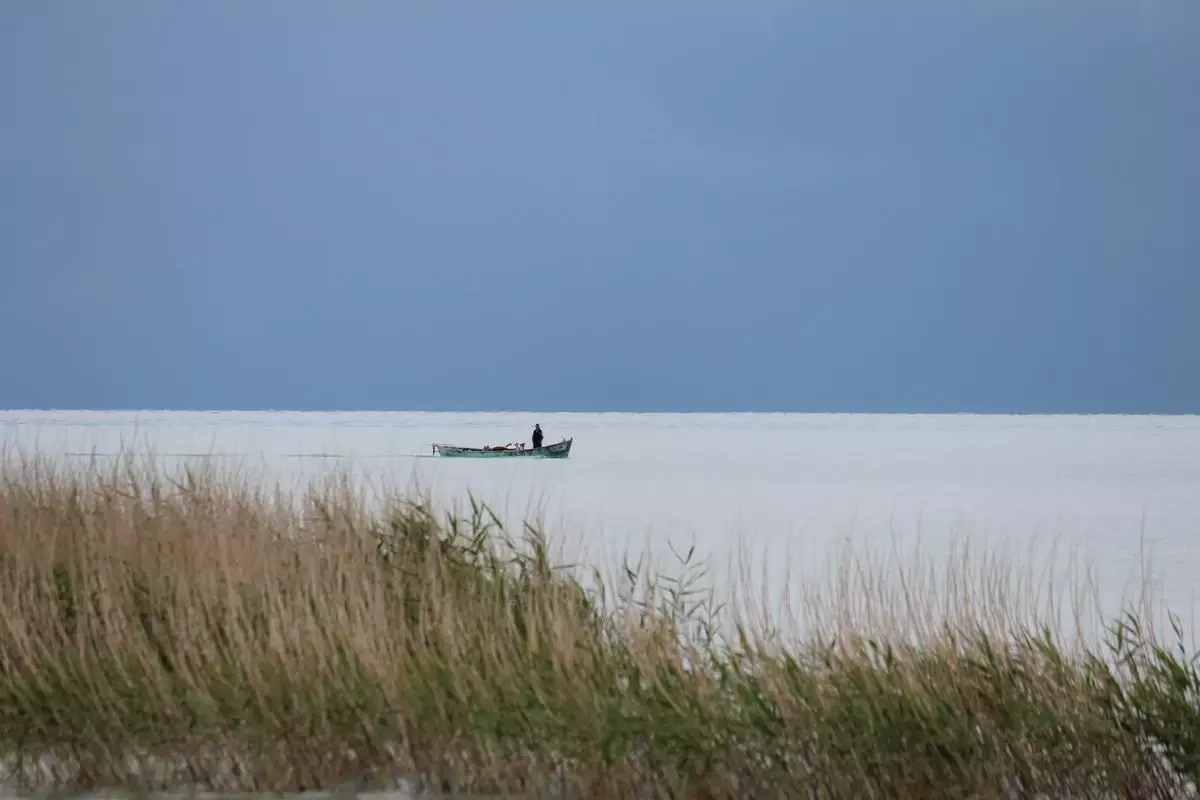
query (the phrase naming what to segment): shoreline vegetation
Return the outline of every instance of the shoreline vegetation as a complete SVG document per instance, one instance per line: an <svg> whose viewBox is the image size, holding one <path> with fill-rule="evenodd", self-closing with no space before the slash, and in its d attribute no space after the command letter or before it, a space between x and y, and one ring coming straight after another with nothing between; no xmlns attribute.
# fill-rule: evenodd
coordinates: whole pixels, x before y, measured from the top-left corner
<svg viewBox="0 0 1200 800"><path fill-rule="evenodd" d="M547 536L530 524L513 531L479 504L455 516L415 492L398 492L372 504L346 475L322 478L299 490L271 489L203 465L166 469L131 457L103 465L5 456L0 477L0 783L23 789L275 792L345 788L591 797L1179 797L1191 794L1200 769L1200 672L1177 624L1154 627L1145 608L1130 604L1115 619L1095 620L1096 638L1060 633L1011 589L999 562L958 560L944 569L953 591L937 602L922 602L922 581L884 590L882 573L848 563L831 593L804 592L805 634L784 635L750 607L716 608L696 586L690 563L675 578L625 566L614 581L555 563Z"/></svg>

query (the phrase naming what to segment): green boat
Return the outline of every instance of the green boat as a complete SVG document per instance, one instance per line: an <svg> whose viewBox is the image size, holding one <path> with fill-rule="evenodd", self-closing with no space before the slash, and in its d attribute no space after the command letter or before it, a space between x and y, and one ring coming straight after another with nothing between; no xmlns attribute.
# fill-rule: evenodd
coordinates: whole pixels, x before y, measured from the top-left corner
<svg viewBox="0 0 1200 800"><path fill-rule="evenodd" d="M537 448L525 448L523 444L509 444L501 446L477 448L440 444L432 444L434 454L446 457L492 458L501 457L568 458L574 438L569 438L556 443L547 445Z"/></svg>

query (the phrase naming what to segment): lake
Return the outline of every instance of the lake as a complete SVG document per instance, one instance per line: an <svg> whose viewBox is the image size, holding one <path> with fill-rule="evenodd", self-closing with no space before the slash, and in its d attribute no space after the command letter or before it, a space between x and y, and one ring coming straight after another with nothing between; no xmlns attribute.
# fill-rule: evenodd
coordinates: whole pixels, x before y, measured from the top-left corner
<svg viewBox="0 0 1200 800"><path fill-rule="evenodd" d="M832 548L850 540L866 553L908 552L917 542L936 558L958 540L1011 552L1039 571L1055 544L1063 558L1071 547L1090 562L1105 603L1131 591L1148 554L1160 595L1191 625L1194 579L1200 558L1200 417L766 414L480 413L104 412L13 411L0 413L0 441L6 448L76 457L153 449L163 461L202 458L225 459L288 481L347 466L371 481L403 485L415 480L445 501L464 501L468 489L513 522L536 515L570 555L610 567L619 553L648 554L670 571L671 550L694 549L719 576L741 551L754 572L749 583L771 595L785 580L784 567L819 575ZM575 437L569 460L433 458L431 442L478 445L526 441L535 422L542 424L548 442Z"/></svg>

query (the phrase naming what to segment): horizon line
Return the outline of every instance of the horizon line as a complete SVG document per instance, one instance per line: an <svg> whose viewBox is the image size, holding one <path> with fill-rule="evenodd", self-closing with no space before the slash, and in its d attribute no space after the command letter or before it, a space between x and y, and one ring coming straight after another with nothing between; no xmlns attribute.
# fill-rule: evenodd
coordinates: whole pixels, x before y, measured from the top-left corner
<svg viewBox="0 0 1200 800"><path fill-rule="evenodd" d="M579 415L621 414L628 415L802 415L885 416L1137 416L1188 417L1200 415L1200 411L1070 411L942 410L938 411L836 410L733 409L722 410L618 409L560 409L504 408L482 409L378 408L278 408L257 407L235 408L197 408L175 407L154 408L116 407L81 407L31 408L0 408L0 414L36 413L41 414L66 413L164 413L172 414L203 413L360 414L488 414Z"/></svg>

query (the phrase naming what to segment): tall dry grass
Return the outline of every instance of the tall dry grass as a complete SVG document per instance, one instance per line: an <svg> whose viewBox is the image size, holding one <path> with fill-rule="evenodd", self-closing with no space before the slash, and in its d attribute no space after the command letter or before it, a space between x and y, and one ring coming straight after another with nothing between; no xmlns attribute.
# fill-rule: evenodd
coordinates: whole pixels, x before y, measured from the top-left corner
<svg viewBox="0 0 1200 800"><path fill-rule="evenodd" d="M166 470L131 459L106 467L9 458L0 477L0 750L12 783L43 786L295 790L414 781L420 788L589 796L736 797L774 795L825 797L1179 797L1200 770L1200 680L1189 653L1168 647L1132 613L1108 625L1100 643L1064 639L1016 604L996 563L954 562L946 574L953 604L939 609L921 599L929 588L918 570L889 594L862 562L846 561L832 595L807 597L808 634L790 638L768 629L748 606L723 616L681 582L631 571L620 585L556 568L545 538L531 526L511 533L481 506L458 516L440 513L418 495L395 495L372 505L344 474L288 493L206 467Z"/></svg>

